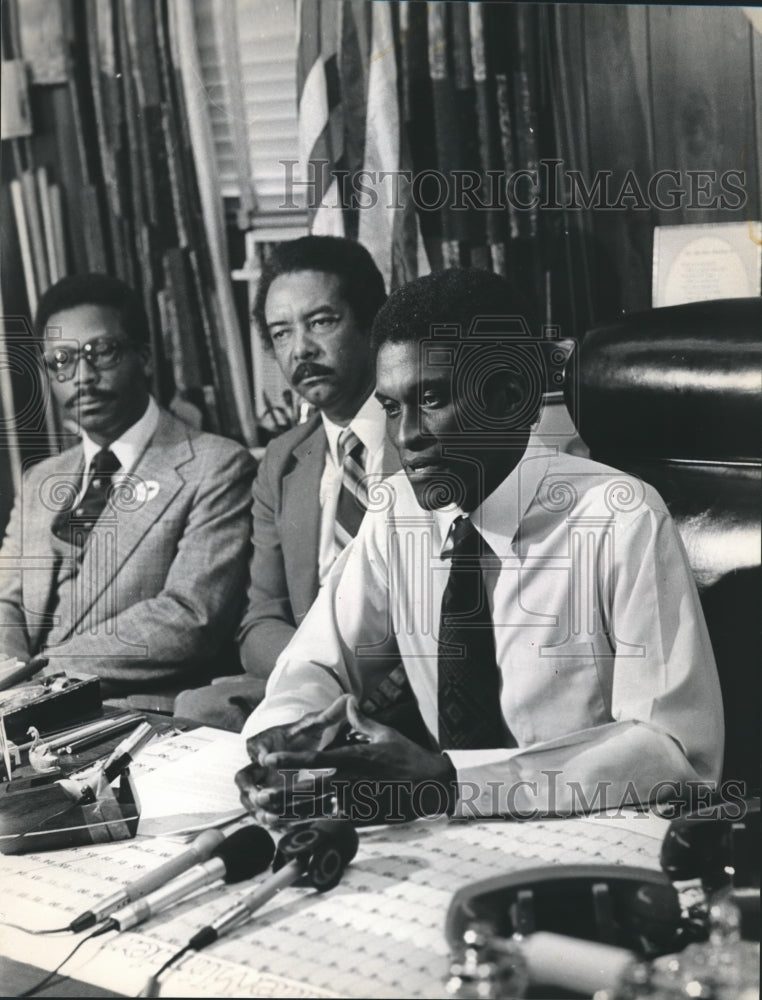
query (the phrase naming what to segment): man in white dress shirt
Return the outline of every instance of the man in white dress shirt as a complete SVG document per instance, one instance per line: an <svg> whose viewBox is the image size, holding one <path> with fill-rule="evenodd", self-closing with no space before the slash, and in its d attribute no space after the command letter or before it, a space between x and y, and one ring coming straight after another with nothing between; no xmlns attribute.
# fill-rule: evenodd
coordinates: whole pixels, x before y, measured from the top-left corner
<svg viewBox="0 0 762 1000"><path fill-rule="evenodd" d="M373 332L378 353L376 392L403 465L338 561L308 616L278 660L263 702L244 727L251 764L236 775L243 801L262 822L278 822L293 808L293 769L334 768L337 791L351 783L354 819L389 820L378 796L383 783L398 782L407 788L406 813L447 812L468 816L568 813L676 796L691 782L717 782L724 744L721 697L712 650L683 546L663 501L650 487L622 472L539 445L529 432L540 405L539 353L521 319L525 310L503 278L478 270L450 270L420 279L394 293L377 316ZM367 672L377 661L400 654L432 743L430 750L412 743L390 728L369 720L357 709ZM337 746L334 738L350 726L353 739Z"/></svg>

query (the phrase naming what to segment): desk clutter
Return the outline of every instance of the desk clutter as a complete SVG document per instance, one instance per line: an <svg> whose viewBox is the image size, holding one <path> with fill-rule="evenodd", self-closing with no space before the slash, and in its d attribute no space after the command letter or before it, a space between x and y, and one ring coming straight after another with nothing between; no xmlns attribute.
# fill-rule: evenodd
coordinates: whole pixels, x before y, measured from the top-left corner
<svg viewBox="0 0 762 1000"><path fill-rule="evenodd" d="M524 822L427 820L355 831L346 821L322 820L303 823L280 835L255 826L241 810L232 776L245 756L239 736L205 728L153 738L138 752L141 719L131 718L134 762L113 782L116 795L128 780L138 817L129 839L42 850L0 858L2 884L0 955L43 968L55 985L53 971L128 995L437 998L569 997L752 1000L758 960L759 920L758 801L745 803L745 814L732 822L698 814L670 821L652 812L622 811L569 819ZM124 757L125 731L110 736L108 760ZM102 745L85 751L96 756L95 773L106 773ZM45 776L39 788L73 779ZM64 746L65 733L47 738L57 748Z"/></svg>
<svg viewBox="0 0 762 1000"><path fill-rule="evenodd" d="M45 775L5 782L0 800L0 853L21 854L36 850L45 850L127 839L136 835L140 810L129 767L139 752L154 735L154 728L147 721L135 720L129 733L110 753L82 769L56 779ZM51 754L40 754L44 771L58 770L47 762L53 759ZM62 752L78 744L75 731L64 736L73 742L60 747ZM28 751L31 760L35 756L36 744L32 743ZM103 733L112 734L113 728Z"/></svg>
<svg viewBox="0 0 762 1000"><path fill-rule="evenodd" d="M136 835L140 808L128 766L155 733L155 729L136 713L104 714L99 679L92 676L73 676L62 673L36 678L49 661L39 656L26 663L13 659L0 663L0 745L4 783L0 787L0 854L16 854L128 839ZM116 746L112 740L124 733L124 737Z"/></svg>
<svg viewBox="0 0 762 1000"><path fill-rule="evenodd" d="M34 726L40 729L59 729L68 724L95 717L101 711L102 703L99 678L91 676L75 676L58 674L42 678L38 682L23 684L8 690L0 690L0 714L3 719L6 738L16 742L23 742L29 726Z"/></svg>
<svg viewBox="0 0 762 1000"><path fill-rule="evenodd" d="M752 999L758 995L759 947L759 884L749 892L727 877L725 889L707 892L707 882L702 878L703 893L686 905L666 874L636 867L571 865L496 876L458 891L449 907L445 930L454 956L446 991L455 998L548 997L593 997L597 1000L678 1000L693 997L723 1000ZM664 864L669 831L661 855Z"/></svg>
<svg viewBox="0 0 762 1000"><path fill-rule="evenodd" d="M321 893L308 883L272 883L278 873L261 876L253 884L209 882L202 895L197 881L191 896L165 886L166 909L158 907L136 928L129 911L111 913L126 925L123 932L114 928L87 942L64 968L66 974L128 995L332 997L576 997L594 994L571 988L594 970L653 972L662 956L670 961L677 931L674 918L696 922L700 908L717 923L717 898L709 909L697 883L674 887L659 868L668 822L648 813L525 823L453 823L441 819L360 831L357 852L330 892ZM62 927L123 888L126 879L145 876L189 853L187 847L169 839L140 837L130 842L4 859L4 919L31 929ZM3 953L40 964L39 939L11 927L3 928ZM741 991L649 993L649 979L643 978L640 992L607 993L605 997L741 997ZM521 946L526 977L520 991L505 991L506 952ZM46 937L45 968L53 968L71 951L72 934ZM612 933L604 942L584 938L594 908L612 914ZM484 912L464 903L480 896L488 882L495 919L487 944ZM232 918L234 926L199 953L186 947L198 935L208 936ZM617 936L622 903L629 897L636 905L625 940ZM719 927L712 925L714 948L738 933L728 930L731 901ZM580 918L544 925L563 899ZM538 971L560 967L565 986L544 987ZM239 923L250 911L252 897L266 900L257 916ZM167 970L146 993L146 978L168 963ZM512 913L525 922L519 939L510 923ZM746 952L756 955L757 943L743 941ZM582 894L589 890L593 901L582 906ZM736 973L749 967L735 959ZM456 964L460 963L460 982L454 982ZM695 948L702 934L693 927Z"/></svg>

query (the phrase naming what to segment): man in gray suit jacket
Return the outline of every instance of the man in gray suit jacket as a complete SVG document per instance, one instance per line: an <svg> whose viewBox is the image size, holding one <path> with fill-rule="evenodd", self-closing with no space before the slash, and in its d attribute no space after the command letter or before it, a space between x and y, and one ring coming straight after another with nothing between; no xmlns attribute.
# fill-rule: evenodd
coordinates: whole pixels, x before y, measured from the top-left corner
<svg viewBox="0 0 762 1000"><path fill-rule="evenodd" d="M256 463L246 450L234 442L189 428L157 405L148 392L149 357L147 320L138 295L117 279L98 274L64 278L41 298L35 323L51 386L64 415L78 423L83 442L27 470L0 554L0 654L26 660L42 651L50 660L49 670L97 674L104 697L140 708L170 710L178 691L231 668L225 654L239 621L250 543L250 490Z"/></svg>
<svg viewBox="0 0 762 1000"><path fill-rule="evenodd" d="M363 474L367 482L399 469L399 456L386 438L384 413L372 394L375 381L375 356L370 344L370 329L376 313L386 299L383 278L365 247L344 238L311 236L277 245L264 268L254 304L254 317L267 350L272 350L287 380L317 411L305 424L294 427L268 444L254 487L254 546L247 608L239 632L241 659L248 676L218 680L210 688L187 692L177 699L176 714L238 730L264 694L265 683L277 659L305 615L348 537L336 525L342 506L341 436L349 429L364 447ZM384 693L374 695L379 708L398 694L393 679Z"/></svg>

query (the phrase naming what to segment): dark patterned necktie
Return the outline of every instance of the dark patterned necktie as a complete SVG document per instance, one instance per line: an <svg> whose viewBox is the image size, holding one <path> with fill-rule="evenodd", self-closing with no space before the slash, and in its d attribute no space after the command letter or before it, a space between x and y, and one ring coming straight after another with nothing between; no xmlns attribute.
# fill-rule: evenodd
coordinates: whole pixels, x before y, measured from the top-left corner
<svg viewBox="0 0 762 1000"><path fill-rule="evenodd" d="M491 551L468 517L462 515L453 521L443 553L451 552L451 570L442 600L438 646L438 720L440 749L480 749L516 745L503 721L500 703L500 676L496 660L494 629L480 563L480 556Z"/></svg>
<svg viewBox="0 0 762 1000"><path fill-rule="evenodd" d="M366 448L351 429L345 428L341 433L338 440L338 454L342 469L342 481L337 505L335 525L335 540L341 551L357 533L367 507L367 492L363 481L365 473Z"/></svg>
<svg viewBox="0 0 762 1000"><path fill-rule="evenodd" d="M58 538L79 548L83 548L96 522L105 509L114 474L121 468L121 463L115 454L108 448L103 448L94 455L91 464L91 476L84 494L77 505L72 509L60 512L54 520L52 527L53 534Z"/></svg>

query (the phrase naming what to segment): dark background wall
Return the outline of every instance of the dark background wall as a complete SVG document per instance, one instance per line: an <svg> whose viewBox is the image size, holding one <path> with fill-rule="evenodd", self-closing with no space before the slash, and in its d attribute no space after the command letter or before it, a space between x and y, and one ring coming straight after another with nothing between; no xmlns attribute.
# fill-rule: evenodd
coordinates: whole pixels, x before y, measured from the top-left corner
<svg viewBox="0 0 762 1000"><path fill-rule="evenodd" d="M650 307L653 227L692 223L735 222L760 219L762 156L762 38L739 8L712 6L601 5L560 7L567 40L569 102L581 141L573 156L588 177L598 170L612 170L616 181L633 169L643 189L658 170L678 171L687 190L692 182L706 185L709 192L697 200L707 201L719 194L719 176L727 171L744 171L747 202L742 206L702 208L686 198L680 206L669 210L590 211L582 222L595 246L602 277L616 283L614 302L599 304L608 313L614 308L627 312ZM688 171L715 171L718 181L690 179Z"/></svg>

